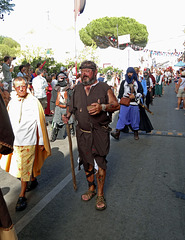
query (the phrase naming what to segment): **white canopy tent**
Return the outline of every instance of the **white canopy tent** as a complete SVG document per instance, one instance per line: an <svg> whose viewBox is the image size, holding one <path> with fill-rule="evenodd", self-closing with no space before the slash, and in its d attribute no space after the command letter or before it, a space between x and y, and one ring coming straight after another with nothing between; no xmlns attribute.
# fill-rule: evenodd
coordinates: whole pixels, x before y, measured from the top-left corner
<svg viewBox="0 0 185 240"><path fill-rule="evenodd" d="M128 47L123 50L122 50L115 48L109 47L105 49L102 49L98 48L97 50L97 54L99 57L100 62L100 66L102 67L107 64L108 66L108 64L116 68L123 69L121 70L125 70L129 67L137 67L142 65L141 58L143 56L143 52L141 51L135 51L130 47Z"/></svg>

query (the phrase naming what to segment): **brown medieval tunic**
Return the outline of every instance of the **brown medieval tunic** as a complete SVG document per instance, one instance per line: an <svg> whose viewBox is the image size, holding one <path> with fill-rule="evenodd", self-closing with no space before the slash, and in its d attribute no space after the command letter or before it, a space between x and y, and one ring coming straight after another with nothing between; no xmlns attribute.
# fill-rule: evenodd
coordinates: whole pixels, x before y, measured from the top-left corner
<svg viewBox="0 0 185 240"><path fill-rule="evenodd" d="M83 84L79 84L75 86L73 95L69 105L69 112L74 113L77 121L76 134L79 154L80 160L80 166L82 163L86 172L88 169L90 164L94 166L94 160L96 160L97 165L103 169L106 169L106 155L108 154L110 146L110 134L109 136L110 131L109 124L111 121L111 115L107 112L102 111L96 115L91 115L88 113L87 106L89 106L93 103L108 104L108 97L107 92L110 88L110 86L103 82L99 82L91 87L90 92L87 97Z"/></svg>
<svg viewBox="0 0 185 240"><path fill-rule="evenodd" d="M8 229L12 227L12 221L10 216L9 213L7 206L3 197L3 195L1 189L0 190L0 230L1 228L6 229Z"/></svg>
<svg viewBox="0 0 185 240"><path fill-rule="evenodd" d="M14 136L12 128L8 114L6 108L5 104L1 95L0 93L0 155L3 154L8 154L12 152L13 150L13 146ZM8 229L12 227L12 221L7 208L1 189L0 190L0 232L2 228L3 229Z"/></svg>
<svg viewBox="0 0 185 240"><path fill-rule="evenodd" d="M7 154L12 153L13 149L14 136L12 128L5 104L1 95L0 93L0 153L3 154Z"/></svg>

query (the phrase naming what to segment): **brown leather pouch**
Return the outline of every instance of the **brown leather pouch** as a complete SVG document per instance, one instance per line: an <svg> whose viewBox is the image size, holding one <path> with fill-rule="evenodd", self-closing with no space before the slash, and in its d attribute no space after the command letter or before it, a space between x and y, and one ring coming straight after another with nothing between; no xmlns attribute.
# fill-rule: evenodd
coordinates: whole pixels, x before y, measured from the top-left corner
<svg viewBox="0 0 185 240"><path fill-rule="evenodd" d="M130 104L130 98L124 97L123 96L120 100L120 104L122 105L129 106Z"/></svg>

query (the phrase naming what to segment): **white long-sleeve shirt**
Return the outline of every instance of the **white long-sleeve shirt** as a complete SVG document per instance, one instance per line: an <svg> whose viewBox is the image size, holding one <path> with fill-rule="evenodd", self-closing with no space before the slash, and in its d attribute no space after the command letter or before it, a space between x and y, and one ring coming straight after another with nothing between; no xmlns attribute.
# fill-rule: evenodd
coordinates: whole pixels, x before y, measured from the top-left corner
<svg viewBox="0 0 185 240"><path fill-rule="evenodd" d="M39 145L44 145L43 140L43 136L41 128L40 120L39 116L38 99L31 94L28 94L26 98L20 98L16 95L13 97L9 103L8 107L8 111L13 130L15 136L14 145L17 146L23 146L36 145L37 141L37 129L38 127L39 141Z"/></svg>
<svg viewBox="0 0 185 240"><path fill-rule="evenodd" d="M47 97L46 96L46 87L48 87L48 84L45 78L40 75L38 76L34 78L33 78L32 82L32 86L34 91L34 96L39 99Z"/></svg>
<svg viewBox="0 0 185 240"><path fill-rule="evenodd" d="M160 79L158 83L160 86L162 83L162 81L163 75L160 75Z"/></svg>

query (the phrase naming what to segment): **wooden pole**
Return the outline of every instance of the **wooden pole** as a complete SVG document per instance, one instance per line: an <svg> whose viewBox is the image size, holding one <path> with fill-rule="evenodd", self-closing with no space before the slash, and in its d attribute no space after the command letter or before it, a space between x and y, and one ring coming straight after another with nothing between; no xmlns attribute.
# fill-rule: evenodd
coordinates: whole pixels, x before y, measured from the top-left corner
<svg viewBox="0 0 185 240"><path fill-rule="evenodd" d="M77 24L76 23L77 17L76 15L75 22L75 70L76 80L77 78Z"/></svg>
<svg viewBox="0 0 185 240"><path fill-rule="evenodd" d="M71 169L73 182L73 186L75 191L77 190L76 179L74 167L74 161L73 157L72 142L71 137L69 124L67 122L66 127L67 133L69 144L69 151L70 155Z"/></svg>
<svg viewBox="0 0 185 240"><path fill-rule="evenodd" d="M149 110L146 106L141 103L138 104L150 113L150 114L154 115L154 113Z"/></svg>

